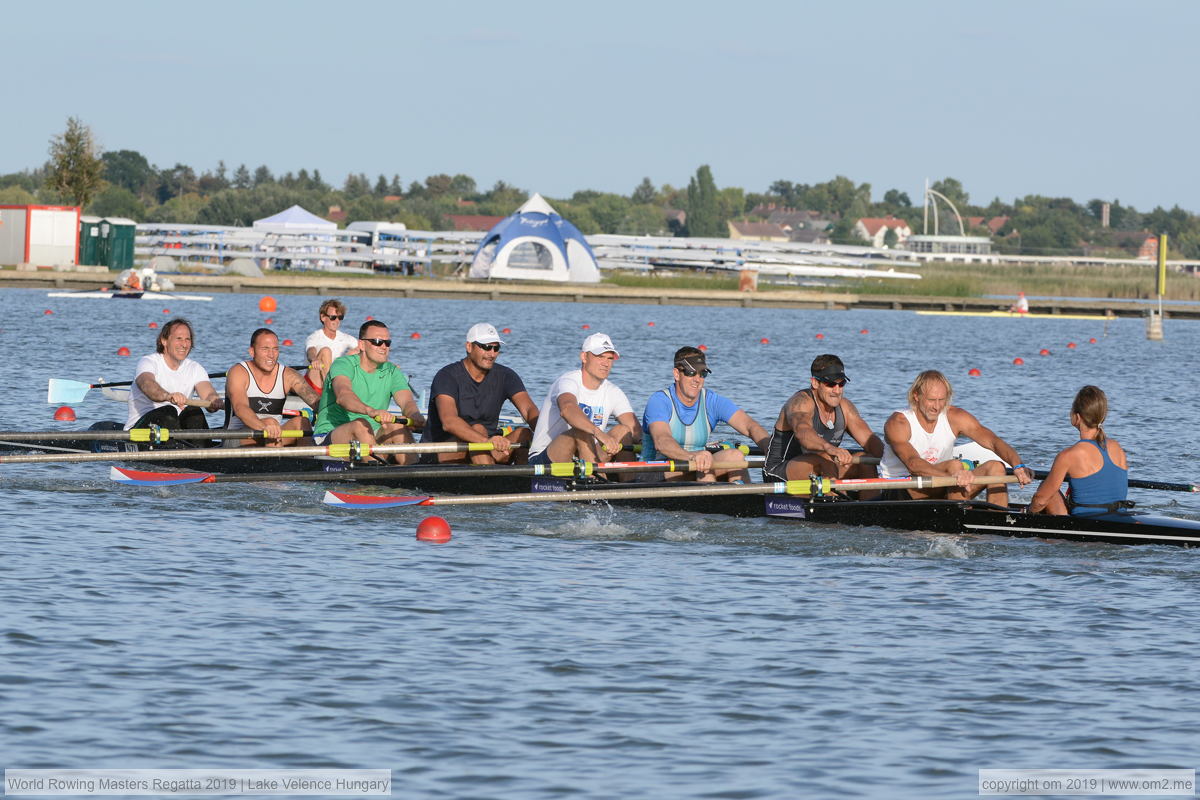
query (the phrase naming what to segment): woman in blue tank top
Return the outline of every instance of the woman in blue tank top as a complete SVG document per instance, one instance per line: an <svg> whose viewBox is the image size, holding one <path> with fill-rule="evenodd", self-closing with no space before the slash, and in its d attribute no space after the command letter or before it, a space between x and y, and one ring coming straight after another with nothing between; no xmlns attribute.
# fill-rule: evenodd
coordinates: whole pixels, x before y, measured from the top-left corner
<svg viewBox="0 0 1200 800"><path fill-rule="evenodd" d="M1029 506L1029 511L1060 515L1088 516L1116 510L1127 497L1128 476L1126 454L1117 441L1107 438L1102 427L1108 411L1107 397L1100 388L1088 385L1077 393L1071 409L1070 422L1079 431L1080 441L1060 452ZM1065 479L1070 487L1070 499L1065 499L1059 490Z"/></svg>

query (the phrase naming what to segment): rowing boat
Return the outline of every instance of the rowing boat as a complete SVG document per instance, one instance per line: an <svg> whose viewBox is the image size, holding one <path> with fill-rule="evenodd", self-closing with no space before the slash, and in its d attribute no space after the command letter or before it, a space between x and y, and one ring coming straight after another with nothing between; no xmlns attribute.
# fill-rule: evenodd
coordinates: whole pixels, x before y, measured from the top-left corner
<svg viewBox="0 0 1200 800"><path fill-rule="evenodd" d="M212 301L214 297L208 296L176 294L152 291L124 290L113 288L108 288L97 290L86 290L66 292L50 292L46 296L56 298L97 299L97 298L112 299L147 300L162 301Z"/></svg>
<svg viewBox="0 0 1200 800"><path fill-rule="evenodd" d="M919 315L940 316L955 316L978 317L1005 318L1040 319L1061 320L1107 320L1113 318L1103 314L1063 314L1023 313L1000 310L986 311L951 311L919 310L914 313Z"/></svg>

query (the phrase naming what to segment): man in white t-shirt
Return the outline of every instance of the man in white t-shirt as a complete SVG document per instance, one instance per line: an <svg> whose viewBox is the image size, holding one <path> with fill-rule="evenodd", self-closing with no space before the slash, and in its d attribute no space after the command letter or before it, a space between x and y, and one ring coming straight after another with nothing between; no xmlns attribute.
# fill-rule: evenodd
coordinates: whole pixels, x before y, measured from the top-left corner
<svg viewBox="0 0 1200 800"><path fill-rule="evenodd" d="M214 389L204 368L188 357L193 347L194 338L191 324L181 317L167 322L160 331L156 343L156 353L144 356L138 361L128 403L128 416L125 429L155 425L170 429L205 429L209 427L202 408L215 412L223 407L223 401ZM188 404L193 392L201 399L202 406Z"/></svg>
<svg viewBox="0 0 1200 800"><path fill-rule="evenodd" d="M346 313L346 306L338 299L330 299L323 302L319 309L319 317L322 323L322 327L310 335L306 341L306 356L310 365L305 377L311 386L320 394L331 363L340 356L357 354L359 350L358 339L339 330Z"/></svg>
<svg viewBox="0 0 1200 800"><path fill-rule="evenodd" d="M570 461L574 458L590 461L618 461L624 449L641 440L641 430L629 401L621 389L607 379L615 361L620 356L607 334L597 333L585 338L580 354L581 368L564 373L554 381L539 410L538 420L530 448L529 464ZM606 429L610 417L615 417L618 423Z"/></svg>

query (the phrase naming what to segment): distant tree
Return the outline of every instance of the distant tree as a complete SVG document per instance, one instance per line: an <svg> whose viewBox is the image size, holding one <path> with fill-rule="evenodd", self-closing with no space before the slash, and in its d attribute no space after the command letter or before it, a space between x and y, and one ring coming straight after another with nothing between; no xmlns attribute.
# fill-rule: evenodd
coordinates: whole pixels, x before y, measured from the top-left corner
<svg viewBox="0 0 1200 800"><path fill-rule="evenodd" d="M891 249L896 247L898 243L898 236L894 229L888 226L885 231L883 242L884 247Z"/></svg>
<svg viewBox="0 0 1200 800"><path fill-rule="evenodd" d="M198 192L198 182L194 170L189 166L178 163L174 167L159 171L159 184L156 191L156 195L159 203L164 203L173 198L184 194ZM181 222L185 220L174 220Z"/></svg>
<svg viewBox="0 0 1200 800"><path fill-rule="evenodd" d="M171 222L187 224L192 224L200 221L200 214L207 205L209 201L197 194L193 192L173 197L161 205L148 210L146 216L146 222Z"/></svg>
<svg viewBox="0 0 1200 800"><path fill-rule="evenodd" d="M404 193L403 184L398 174L394 174L389 185L389 194L397 196L402 196Z"/></svg>
<svg viewBox="0 0 1200 800"><path fill-rule="evenodd" d="M138 195L148 194L157 179L157 171L140 152L132 150L118 150L103 153L101 157L105 165L104 177L108 182L126 189Z"/></svg>
<svg viewBox="0 0 1200 800"><path fill-rule="evenodd" d="M871 243L864 239L856 232L855 227L857 220L844 216L835 223L830 231L830 238L833 243L865 246Z"/></svg>
<svg viewBox="0 0 1200 800"><path fill-rule="evenodd" d="M633 191L630 199L635 205L650 204L655 202L657 198L657 191L654 186L649 177L644 177L642 181Z"/></svg>
<svg viewBox="0 0 1200 800"><path fill-rule="evenodd" d="M382 174L380 174L376 182L374 189L374 195L381 198L389 193L389 185L386 177Z"/></svg>
<svg viewBox="0 0 1200 800"><path fill-rule="evenodd" d="M219 160L217 169L215 173L215 176L221 184L221 189L228 188L227 167L223 160Z"/></svg>
<svg viewBox="0 0 1200 800"><path fill-rule="evenodd" d="M777 180L770 185L768 193L778 198L782 205L789 206L798 206L795 186L792 182L784 180Z"/></svg>
<svg viewBox="0 0 1200 800"><path fill-rule="evenodd" d="M425 184L427 195L434 198L444 196L451 193L451 187L453 179L449 175L443 174L429 175L425 180Z"/></svg>
<svg viewBox="0 0 1200 800"><path fill-rule="evenodd" d="M940 193L949 199L956 206L960 213L965 215L969 202L969 196L963 187L961 182L951 177L947 177L942 180L932 183L930 188Z"/></svg>
<svg viewBox="0 0 1200 800"><path fill-rule="evenodd" d="M585 206L603 233L619 233L631 210L631 204L629 200L618 194L600 194Z"/></svg>
<svg viewBox="0 0 1200 800"><path fill-rule="evenodd" d="M617 233L629 235L663 235L667 229L664 210L655 204L633 205Z"/></svg>
<svg viewBox="0 0 1200 800"><path fill-rule="evenodd" d="M0 189L0 205L31 205L37 203L37 197L32 193L20 185L7 185Z"/></svg>
<svg viewBox="0 0 1200 800"><path fill-rule="evenodd" d="M49 148L50 160L46 178L47 186L60 194L66 200L82 207L86 206L100 189L103 183L104 163L100 158L101 150L94 140L91 130L78 117L69 117L65 131L53 137Z"/></svg>
<svg viewBox="0 0 1200 800"><path fill-rule="evenodd" d="M138 222L145 221L147 212L146 206L141 201L136 194L124 186L111 184L100 192L87 208L88 213L102 217L122 217L132 219Z"/></svg>
<svg viewBox="0 0 1200 800"><path fill-rule="evenodd" d="M249 189L252 185L252 179L246 166L243 162L237 169L234 174L232 184L233 188L240 189Z"/></svg>
<svg viewBox="0 0 1200 800"><path fill-rule="evenodd" d="M451 179L450 189L451 193L457 197L462 198L477 194L477 186L475 180L467 174L457 174Z"/></svg>
<svg viewBox="0 0 1200 800"><path fill-rule="evenodd" d="M718 191L718 208L723 230L727 231L727 220L742 216L745 212L745 191L739 187L727 187ZM722 237L728 233L721 233Z"/></svg>
<svg viewBox="0 0 1200 800"><path fill-rule="evenodd" d="M314 169L312 175L309 188L314 191L319 192L327 192L330 188L322 179L319 169Z"/></svg>
<svg viewBox="0 0 1200 800"><path fill-rule="evenodd" d="M348 200L354 200L360 197L371 193L371 187L369 181L364 173L355 174L350 172L345 180L342 191Z"/></svg>
<svg viewBox="0 0 1200 800"><path fill-rule="evenodd" d="M411 199L417 199L424 198L426 195L425 187L419 182L414 180L410 184L406 194Z"/></svg>
<svg viewBox="0 0 1200 800"><path fill-rule="evenodd" d="M907 193L894 189L890 189L884 194L883 202L888 205L900 208L908 208L912 206L911 199Z"/></svg>
<svg viewBox="0 0 1200 800"><path fill-rule="evenodd" d="M255 171L253 177L253 187L257 187L275 182L274 177L268 167L261 165Z"/></svg>
<svg viewBox="0 0 1200 800"><path fill-rule="evenodd" d="M717 189L709 165L703 165L697 169L696 175L690 180L687 192L687 235L693 237L724 237L728 231L724 220L720 217L720 213Z"/></svg>

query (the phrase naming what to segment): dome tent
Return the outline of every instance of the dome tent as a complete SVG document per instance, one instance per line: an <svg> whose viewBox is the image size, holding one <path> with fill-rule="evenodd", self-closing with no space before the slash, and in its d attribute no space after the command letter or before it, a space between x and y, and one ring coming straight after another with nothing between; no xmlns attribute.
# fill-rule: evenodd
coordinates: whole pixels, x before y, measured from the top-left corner
<svg viewBox="0 0 1200 800"><path fill-rule="evenodd" d="M599 282L599 270L594 254L581 233L575 226L560 216L540 195L535 193L512 215L501 221L486 234L474 256L469 273L470 278L519 279L587 283Z"/></svg>

